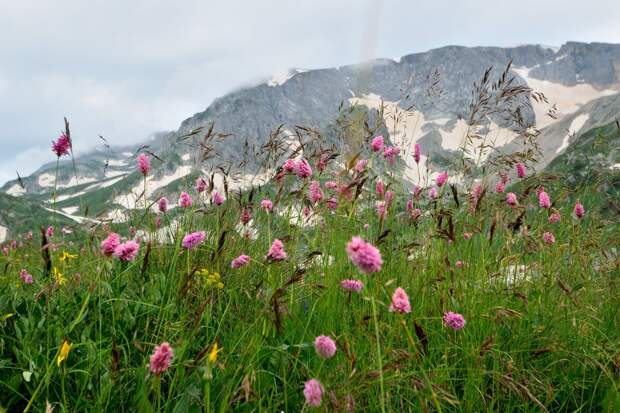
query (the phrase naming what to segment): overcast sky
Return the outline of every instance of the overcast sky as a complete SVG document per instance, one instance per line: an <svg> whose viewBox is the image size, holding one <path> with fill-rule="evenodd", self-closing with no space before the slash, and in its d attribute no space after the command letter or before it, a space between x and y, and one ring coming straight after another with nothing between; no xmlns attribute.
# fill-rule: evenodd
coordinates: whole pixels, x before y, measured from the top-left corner
<svg viewBox="0 0 620 413"><path fill-rule="evenodd" d="M398 58L402 55L448 45L485 45L508 46L527 43L558 45L570 40L620 43L620 8L615 0L561 1L522 0L513 2L472 0L383 1L375 0L189 1L125 0L0 0L0 183L15 177L16 169L22 176L34 172L42 163L54 160L49 148L63 126L63 115L69 118L77 152L99 146L99 133L115 144L140 142L156 131L176 129L182 120L206 108L213 99L239 87L261 82L290 67L317 68L353 63L376 57Z"/></svg>

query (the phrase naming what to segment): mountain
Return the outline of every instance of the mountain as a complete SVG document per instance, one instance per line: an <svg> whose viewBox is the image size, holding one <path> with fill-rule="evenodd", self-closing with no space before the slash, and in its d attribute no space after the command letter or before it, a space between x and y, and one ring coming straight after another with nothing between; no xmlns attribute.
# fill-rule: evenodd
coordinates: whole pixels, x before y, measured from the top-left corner
<svg viewBox="0 0 620 413"><path fill-rule="evenodd" d="M301 138L305 155L328 148L353 154L360 149L359 139L368 139L371 133L381 133L391 142L402 147L400 163L403 177L412 182L420 181L460 157L464 139L471 134L472 104L481 100L482 88L487 94L482 106L486 110L475 133L484 143L479 150L468 154L470 161L483 164L499 154L509 154L521 148L521 135L535 124L541 169L566 152L582 132L614 122L620 111L620 45L569 42L556 49L535 45L507 48L450 46L404 56L397 60L379 59L359 64L319 70L291 70L287 76L275 78L261 84L235 91L217 99L202 112L197 113L183 121L176 131L157 134L144 144L119 148L104 147L70 161L64 160L59 163L57 205L64 217L80 222L108 218L120 223L134 207L144 205L143 191L151 202L161 195L172 194L182 183L189 184L200 174L216 174L215 185L222 187L225 174L229 190L242 189L267 180L273 173L277 156L287 156L299 148ZM1 189L5 194L50 208L57 167L54 161L27 177L6 183ZM135 169L135 157L141 149L157 154L153 173L145 183ZM411 161L410 148L414 142L420 142L425 150L421 170ZM513 113L495 111L490 103L499 98L516 108ZM518 103L527 87L539 92ZM500 96L504 90L519 96ZM487 68L492 68L486 81L483 76Z"/></svg>

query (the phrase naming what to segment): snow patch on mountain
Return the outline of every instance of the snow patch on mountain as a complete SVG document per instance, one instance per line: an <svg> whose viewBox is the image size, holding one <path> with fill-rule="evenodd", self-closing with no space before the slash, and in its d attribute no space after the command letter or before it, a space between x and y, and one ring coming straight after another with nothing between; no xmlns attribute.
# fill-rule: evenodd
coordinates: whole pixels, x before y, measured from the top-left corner
<svg viewBox="0 0 620 413"><path fill-rule="evenodd" d="M564 116L575 112L584 104L600 97L612 95L619 92L611 89L598 89L590 84L580 84L573 86L567 86L545 80L534 79L529 74L533 67L520 67L511 69L525 80L528 86L536 92L542 92L550 102L548 103L532 101L532 104L536 118L537 129L541 129L555 122L560 118ZM555 104L559 115L557 119L553 119L547 115L550 107Z"/></svg>
<svg viewBox="0 0 620 413"><path fill-rule="evenodd" d="M589 114L580 114L579 116L575 117L572 121L567 133L563 140L561 144L557 149L555 153L558 154L566 148L568 147L570 138L580 131L588 120L589 118Z"/></svg>

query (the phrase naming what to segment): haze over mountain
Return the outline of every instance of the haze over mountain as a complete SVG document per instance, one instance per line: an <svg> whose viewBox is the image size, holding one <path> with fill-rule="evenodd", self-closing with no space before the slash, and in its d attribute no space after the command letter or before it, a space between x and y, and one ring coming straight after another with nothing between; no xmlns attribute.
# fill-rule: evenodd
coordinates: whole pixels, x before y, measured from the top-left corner
<svg viewBox="0 0 620 413"><path fill-rule="evenodd" d="M525 124L536 125L541 132L537 139L541 149L540 168L567 151L581 133L614 122L619 116L620 44L567 42L557 49L536 45L517 46L513 48L448 46L426 52L407 55L397 60L379 59L360 64L309 71L293 69L287 74L218 98L202 112L197 113L183 121L176 131L157 134L142 144L119 147L108 147L77 157L75 164L68 160L61 161L58 179L57 206L66 219L80 222L101 218L122 221L127 210L144 206L144 200L140 201L145 186L135 167L135 157L144 144L163 161L154 161L154 173L147 179L146 190L150 202L163 195L174 195L181 183L190 184L198 174L210 175L220 166L229 172L228 190L241 189L264 182L272 176L274 169L261 167L256 154L269 140L273 131L280 126L279 136L286 147L281 150L291 152L296 148L295 125L303 125L320 131L326 144L332 144L341 149L351 143L339 141L332 128L344 111L357 110L376 118L383 106L382 132L386 138L403 149L400 156L405 181L421 182L444 166L438 160L451 158L459 152L467 131L473 84L480 81L485 69L492 67L491 78L496 80L510 61L512 65L508 74L516 85L526 86L543 93L548 102L532 100L522 113ZM28 200L50 211L55 180L55 162L50 162L28 177L6 183L1 190L8 196ZM483 131L499 152L508 153L518 148L516 127L504 118L494 117L484 126ZM209 139L206 158L187 142L201 138L213 124L216 131L228 135ZM425 153L420 171L412 161L409 150L415 142L421 143ZM478 154L483 161L497 153L489 150ZM608 159L608 169L617 168L616 160ZM222 188L223 180L221 173L214 184ZM182 137L194 133L190 140ZM9 226L5 216L2 225Z"/></svg>

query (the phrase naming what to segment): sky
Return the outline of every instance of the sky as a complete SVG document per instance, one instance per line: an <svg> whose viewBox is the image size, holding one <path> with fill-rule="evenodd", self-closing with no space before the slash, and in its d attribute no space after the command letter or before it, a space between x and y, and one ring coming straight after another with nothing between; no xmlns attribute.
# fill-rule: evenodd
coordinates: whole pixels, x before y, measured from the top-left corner
<svg viewBox="0 0 620 413"><path fill-rule="evenodd" d="M558 46L569 40L620 43L620 9L615 0L561 1L521 0L517 2L476 0L393 0L264 0L260 1L66 0L0 0L0 184L16 177L16 170L24 177L54 159L49 146L63 128L63 117L69 117L75 149L78 154L100 145L99 134L115 145L144 142L153 132L176 129L183 120L205 109L214 99L238 88L260 83L290 68L310 69L343 65L380 57L393 58L448 45L481 46L513 46L521 44L538 44Z"/></svg>

